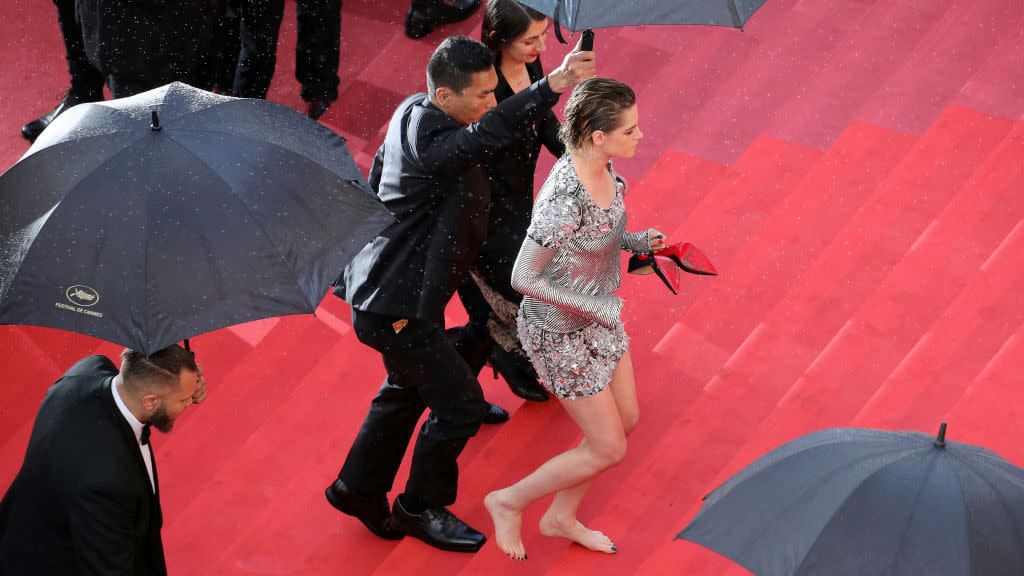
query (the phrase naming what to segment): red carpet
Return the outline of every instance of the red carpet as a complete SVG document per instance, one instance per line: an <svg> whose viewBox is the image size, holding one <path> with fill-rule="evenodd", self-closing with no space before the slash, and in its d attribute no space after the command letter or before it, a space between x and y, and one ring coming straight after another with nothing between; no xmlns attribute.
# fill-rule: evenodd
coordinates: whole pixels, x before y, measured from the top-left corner
<svg viewBox="0 0 1024 576"><path fill-rule="evenodd" d="M637 88L645 137L638 158L616 164L634 185L628 201L632 228L657 226L675 240L691 240L712 256L720 277L687 277L677 297L650 277L625 276L623 286L642 414L626 460L596 483L580 518L612 536L620 551L610 557L541 537L535 527L544 505L529 510L524 522L529 561L511 562L490 545L475 556L438 552L416 541L384 542L326 504L322 490L334 476L384 374L378 356L353 338L347 305L328 296L315 317L284 317L218 331L193 340L209 381L210 400L185 414L171 437L156 437L166 523L163 533L171 574L489 574L746 574L729 561L674 536L698 510L701 496L757 456L791 438L822 428L851 425L936 432L940 421L949 421L948 438L987 446L1023 466L1021 376L1024 351L1024 91L1024 14L1012 0L960 2L769 0L742 31L712 28L657 27L597 31L599 73L623 80ZM423 89L424 62L444 33L478 34L479 17L413 42L400 33L406 2L345 2L341 97L323 120L342 133L365 171L392 109L406 94ZM461 458L462 475L456 513L489 535L492 529L481 499L486 492L514 481L577 439L579 432L555 404L525 405L485 371L481 377L488 397L514 412L510 423L482 429ZM46 0L14 0L1 7L0 166L11 166L28 148L18 135L20 125L53 106L67 81L53 6ZM9 485L20 464L36 408L49 384L73 362L87 353L118 354L119 347L92 339L40 328L0 327L0 361L7 370L0 412L0 488ZM271 99L301 109L294 71L294 6L289 2ZM546 64L552 68L565 51L552 38ZM465 314L453 303L448 320L457 324ZM541 178L553 160L543 156Z"/></svg>

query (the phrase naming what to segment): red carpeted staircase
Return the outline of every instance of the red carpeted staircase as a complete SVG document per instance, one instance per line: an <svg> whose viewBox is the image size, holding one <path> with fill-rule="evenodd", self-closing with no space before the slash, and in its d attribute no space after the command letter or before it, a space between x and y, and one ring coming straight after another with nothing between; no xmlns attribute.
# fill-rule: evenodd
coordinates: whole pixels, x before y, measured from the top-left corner
<svg viewBox="0 0 1024 576"><path fill-rule="evenodd" d="M747 574L710 551L674 538L698 510L702 496L759 455L801 434L828 427L855 426L934 431L946 420L949 439L982 444L1024 466L1021 436L1024 413L1024 119L1024 15L1011 0L953 2L770 0L745 30L653 28L599 31L599 69L636 87L646 138L637 159L616 164L632 180L627 199L631 230L655 226L673 241L691 240L709 253L721 275L714 277L687 276L675 297L655 277L624 276L622 289L642 415L625 461L596 482L581 511L581 520L611 535L620 550L610 557L540 536L535 526L547 501L528 510L523 527L529 561L514 563L489 544L475 556L439 552L416 541L384 542L326 504L322 491L334 477L384 374L378 354L356 342L347 305L328 295L315 316L285 317L224 329L192 340L209 382L209 400L183 414L172 435L155 437L165 520L164 539L170 573L189 575L574 575ZM401 36L402 3L354 1L345 5L341 99L323 120L344 134L359 165L366 171L394 104L422 85L422 68L438 36L416 43ZM480 376L488 398L511 410L511 422L484 427L462 455L458 515L491 536L492 528L481 501L486 492L513 482L578 440L578 430L556 403L525 404L486 371ZM0 362L6 369L0 413L0 487L7 487L20 465L36 408L52 381L83 354L118 355L119 346L50 329L0 326ZM0 29L9 44L0 72L41 87L37 93L0 92L0 155L7 166L25 151L15 128L51 104L39 94L60 84L24 63L49 58L51 70L60 71L49 2L17 0L1 9ZM289 2L272 99L301 108L292 75L295 15ZM445 31L476 35L479 17ZM448 310L449 324L462 323L465 314L455 302ZM45 28L38 45L12 41ZM565 50L554 46L544 61L552 68ZM409 462L405 462L393 494L401 490ZM552 161L545 154L538 172L543 176Z"/></svg>
<svg viewBox="0 0 1024 576"><path fill-rule="evenodd" d="M326 504L321 491L333 477L383 374L377 355L354 340L345 303L327 296L317 317L288 317L241 325L194 339L210 383L209 403L186 412L171 438L157 439L166 522L164 532L171 570L187 574L412 574L416 573L715 574L737 570L708 551L672 538L698 509L701 496L757 456L798 435L824 428L849 425L930 431L948 420L951 438L991 446L1016 463L1024 463L1024 450L1018 445L1020 348L1024 327L1024 205L1017 199L1024 186L1024 124L952 106L919 137L855 121L823 152L768 137L758 138L731 167L670 151L629 192L630 217L636 226L667 219L666 204L691 208L660 227L673 239L693 241L707 250L720 270L718 278L686 276L680 295L673 296L651 277L623 278L642 416L626 461L597 482L582 511L583 520L613 535L620 551L609 557L541 537L535 527L544 503L528 511L524 525L529 564L512 563L490 545L476 555L441 554L417 541L384 542ZM510 483L579 438L575 427L555 404L524 404L486 372L481 376L489 397L514 411L509 424L484 428L463 455L459 515L487 532L491 526L480 501L487 491ZM41 328L3 327L4 351L18 383L2 407L3 472L8 481L16 470L41 393L61 370L86 352L117 354L117 346ZM464 313L454 304L448 316L456 324Z"/></svg>

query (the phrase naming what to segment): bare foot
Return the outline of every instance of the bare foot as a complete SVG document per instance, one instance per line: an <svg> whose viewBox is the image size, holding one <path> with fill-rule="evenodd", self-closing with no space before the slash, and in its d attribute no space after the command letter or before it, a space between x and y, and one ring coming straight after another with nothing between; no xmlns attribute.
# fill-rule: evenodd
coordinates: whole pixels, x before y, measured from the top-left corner
<svg viewBox="0 0 1024 576"><path fill-rule="evenodd" d="M608 553L615 553L617 549L612 541L601 532L589 529L574 518L567 521L558 519L547 513L541 519L539 525L540 531L544 536L567 538L591 550Z"/></svg>
<svg viewBox="0 0 1024 576"><path fill-rule="evenodd" d="M485 498L483 503L491 516L495 527L495 540L498 547L511 558L518 560L526 560L525 548L521 539L521 530L522 512L510 506L506 503L501 490L489 493Z"/></svg>

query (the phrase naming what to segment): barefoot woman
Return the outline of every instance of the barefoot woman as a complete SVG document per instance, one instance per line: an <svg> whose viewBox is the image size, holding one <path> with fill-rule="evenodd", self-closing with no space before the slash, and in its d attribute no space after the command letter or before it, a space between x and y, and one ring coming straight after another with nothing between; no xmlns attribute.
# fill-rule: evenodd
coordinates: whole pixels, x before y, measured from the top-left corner
<svg viewBox="0 0 1024 576"><path fill-rule="evenodd" d="M634 93L625 83L597 77L580 83L567 102L560 136L569 151L555 164L535 203L532 220L513 272L512 286L525 295L518 317L519 335L541 381L557 398L585 436L578 446L555 457L512 486L488 494L484 502L494 521L497 545L512 558L525 560L526 554L521 537L521 516L526 507L546 494L557 493L540 522L540 533L570 539L590 549L611 553L617 549L607 536L584 526L575 518L580 502L598 474L622 460L626 451L626 437L637 424L638 412L628 341L620 319L621 300L612 294L620 285L619 249L640 253L661 250L665 239L654 229L633 234L625 231L624 184L611 167L612 157L631 158L642 136Z"/></svg>

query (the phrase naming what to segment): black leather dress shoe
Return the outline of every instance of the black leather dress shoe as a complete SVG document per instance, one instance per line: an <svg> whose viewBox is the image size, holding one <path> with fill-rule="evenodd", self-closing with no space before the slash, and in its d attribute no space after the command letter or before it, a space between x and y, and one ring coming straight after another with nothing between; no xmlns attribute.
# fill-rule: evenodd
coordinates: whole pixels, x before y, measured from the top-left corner
<svg viewBox="0 0 1024 576"><path fill-rule="evenodd" d="M498 345L494 345L491 349L488 360L496 372L501 373L510 389L515 395L528 401L541 402L548 401L550 396L537 379L536 373L529 361L515 353L506 351Z"/></svg>
<svg viewBox="0 0 1024 576"><path fill-rule="evenodd" d="M508 421L510 417L509 413L501 407L495 404L488 402L488 409L485 413L482 421L486 424L499 424Z"/></svg>
<svg viewBox="0 0 1024 576"><path fill-rule="evenodd" d="M393 506L392 517L394 525L409 535L416 538L437 549L456 552L477 552L486 541L486 537L465 523L445 508L429 508L418 514L410 514L401 505L400 498L396 498Z"/></svg>
<svg viewBox="0 0 1024 576"><path fill-rule="evenodd" d="M409 38L418 39L426 36L432 32L435 26L458 22L464 20L473 14L481 6L481 0L456 0L450 5L441 0L433 0L428 3L421 3L413 2L406 17L405 26L405 33Z"/></svg>
<svg viewBox="0 0 1024 576"><path fill-rule="evenodd" d="M342 512L358 519L374 534L381 538L392 540L402 539L405 535L391 524L391 517L386 496L381 496L377 498L365 498L351 489L342 481L338 479L327 488L325 492L327 499L332 506Z"/></svg>
<svg viewBox="0 0 1024 576"><path fill-rule="evenodd" d="M21 132L22 136L30 142L34 142L38 137L53 120L66 110L74 106L82 103L100 101L103 99L101 93L99 96L85 97L69 93L54 109L23 126Z"/></svg>

